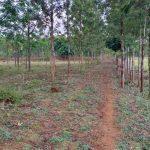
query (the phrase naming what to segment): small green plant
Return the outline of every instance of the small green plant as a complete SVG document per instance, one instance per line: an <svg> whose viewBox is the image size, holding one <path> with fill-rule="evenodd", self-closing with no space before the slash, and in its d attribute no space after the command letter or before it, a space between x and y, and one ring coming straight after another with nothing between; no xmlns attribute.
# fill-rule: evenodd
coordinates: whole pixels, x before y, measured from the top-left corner
<svg viewBox="0 0 150 150"><path fill-rule="evenodd" d="M25 146L24 144L23 150L32 150L32 145L26 144Z"/></svg>
<svg viewBox="0 0 150 150"><path fill-rule="evenodd" d="M80 131L85 132L85 131L89 131L90 130L90 126L88 125L84 125L86 126L82 126L80 127Z"/></svg>
<svg viewBox="0 0 150 150"><path fill-rule="evenodd" d="M63 131L61 136L58 136L50 138L49 141L54 144L59 143L61 143L65 141L69 141L71 138L71 133L68 131Z"/></svg>
<svg viewBox="0 0 150 150"><path fill-rule="evenodd" d="M87 144L79 143L78 148L78 150L90 150L90 146Z"/></svg>
<svg viewBox="0 0 150 150"><path fill-rule="evenodd" d="M62 137L67 140L70 140L72 135L71 134L69 131L63 131L62 133Z"/></svg>
<svg viewBox="0 0 150 150"><path fill-rule="evenodd" d="M84 89L84 92L87 93L95 93L96 92L94 88L89 85L90 86L86 86Z"/></svg>
<svg viewBox="0 0 150 150"><path fill-rule="evenodd" d="M129 146L127 142L127 140L126 142L123 138L121 142L120 140L117 146L117 150L127 150Z"/></svg>
<svg viewBox="0 0 150 150"><path fill-rule="evenodd" d="M0 140L11 140L13 138L12 134L5 129L4 128L0 128Z"/></svg>
<svg viewBox="0 0 150 150"><path fill-rule="evenodd" d="M42 80L35 79L31 80L31 81L27 83L26 88L29 89L33 89L35 87L40 86L38 85L42 82L40 81Z"/></svg>
<svg viewBox="0 0 150 150"><path fill-rule="evenodd" d="M0 101L8 102L15 103L19 103L22 99L22 94L18 91L14 90L16 89L8 88L1 88L0 86Z"/></svg>
<svg viewBox="0 0 150 150"><path fill-rule="evenodd" d="M56 137L53 137L49 139L50 143L54 143L53 144L64 142L65 139L62 137L58 137L60 136Z"/></svg>

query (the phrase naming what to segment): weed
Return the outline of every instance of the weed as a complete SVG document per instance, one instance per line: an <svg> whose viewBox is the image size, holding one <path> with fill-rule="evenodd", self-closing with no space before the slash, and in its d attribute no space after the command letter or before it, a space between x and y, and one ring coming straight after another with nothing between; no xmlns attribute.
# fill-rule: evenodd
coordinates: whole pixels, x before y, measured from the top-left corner
<svg viewBox="0 0 150 150"><path fill-rule="evenodd" d="M90 146L87 144L79 143L78 148L78 150L90 150Z"/></svg>
<svg viewBox="0 0 150 150"><path fill-rule="evenodd" d="M4 128L0 128L0 139L3 140L11 140L13 137L11 133L5 129Z"/></svg>
<svg viewBox="0 0 150 150"><path fill-rule="evenodd" d="M27 81L26 88L28 89L32 89L38 86L40 86L38 85L42 82L40 81L42 80L34 79L32 80L28 82Z"/></svg>
<svg viewBox="0 0 150 150"><path fill-rule="evenodd" d="M84 125L86 126L82 126L80 127L80 131L85 132L85 131L89 131L90 130L90 126L88 125Z"/></svg>
<svg viewBox="0 0 150 150"><path fill-rule="evenodd" d="M63 131L62 133L62 137L66 140L70 140L72 136L70 132L68 131Z"/></svg>
<svg viewBox="0 0 150 150"><path fill-rule="evenodd" d="M7 102L10 103L19 103L22 99L23 98L21 93L20 92L15 90L16 89L8 88L1 88L0 86L0 101L3 101L7 103Z"/></svg>
<svg viewBox="0 0 150 150"><path fill-rule="evenodd" d="M50 138L49 141L54 144L59 143L63 143L61 142L67 141L71 139L71 133L68 131L63 131L61 136L58 136Z"/></svg>
<svg viewBox="0 0 150 150"><path fill-rule="evenodd" d="M59 137L53 137L49 139L50 142L54 144L63 142L65 139L62 137L57 136Z"/></svg>
<svg viewBox="0 0 150 150"><path fill-rule="evenodd" d="M117 150L128 150L129 145L126 140L123 140L118 143L118 147Z"/></svg>
<svg viewBox="0 0 150 150"><path fill-rule="evenodd" d="M23 148L23 150L32 150L32 146L33 145L25 144Z"/></svg>
<svg viewBox="0 0 150 150"><path fill-rule="evenodd" d="M95 93L96 92L94 88L93 87L89 85L90 86L86 86L84 89L84 93Z"/></svg>

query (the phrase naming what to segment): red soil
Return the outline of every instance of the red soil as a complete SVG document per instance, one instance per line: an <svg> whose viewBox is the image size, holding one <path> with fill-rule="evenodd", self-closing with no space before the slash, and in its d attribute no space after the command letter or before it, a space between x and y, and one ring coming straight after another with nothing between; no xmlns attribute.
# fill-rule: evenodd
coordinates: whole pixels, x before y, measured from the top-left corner
<svg viewBox="0 0 150 150"><path fill-rule="evenodd" d="M99 116L101 119L100 118L99 123L96 127L93 132L93 134L97 137L92 144L94 150L115 150L116 148L116 142L120 135L120 133L119 129L115 123L116 121L116 111L114 107L114 103L116 98L118 94L116 90L114 89L113 80L113 74L112 76L113 71L112 64L112 60L111 62L109 58L109 62L108 60L103 62L102 69L100 76L99 82L100 84L100 90L102 98L102 102L98 108Z"/></svg>

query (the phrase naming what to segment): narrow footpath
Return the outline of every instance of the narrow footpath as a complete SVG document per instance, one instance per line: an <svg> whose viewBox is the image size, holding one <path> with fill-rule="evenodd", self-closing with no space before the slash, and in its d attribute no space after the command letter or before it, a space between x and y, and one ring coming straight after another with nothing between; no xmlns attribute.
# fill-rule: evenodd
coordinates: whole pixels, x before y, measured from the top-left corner
<svg viewBox="0 0 150 150"><path fill-rule="evenodd" d="M99 78L100 89L100 93L102 97L102 102L98 108L99 116L101 119L100 118L99 123L97 126L93 131L93 134L95 134L97 138L97 140L96 140L92 143L93 147L94 150L116 150L116 143L120 135L120 131L116 123L116 111L114 106L118 93L116 89L114 87L114 78L113 73L114 71L112 63L113 65L113 63L111 59L108 59L104 60L100 66L101 66L101 71Z"/></svg>

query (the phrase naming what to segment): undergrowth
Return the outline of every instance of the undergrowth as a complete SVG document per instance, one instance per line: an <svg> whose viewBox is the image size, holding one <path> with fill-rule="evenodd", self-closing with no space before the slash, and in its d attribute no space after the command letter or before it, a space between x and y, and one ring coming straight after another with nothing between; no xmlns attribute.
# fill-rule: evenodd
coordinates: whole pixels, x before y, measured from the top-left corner
<svg viewBox="0 0 150 150"><path fill-rule="evenodd" d="M19 103L22 99L23 97L20 91L16 91L16 90L12 88L10 88L6 87L8 88L0 87L0 101L8 102L13 103Z"/></svg>
<svg viewBox="0 0 150 150"><path fill-rule="evenodd" d="M118 147L119 150L126 150L130 149L137 150L149 150L150 146L149 140L150 140L149 132L150 130L149 122L150 118L150 104L149 100L145 97L144 98L145 94L139 94L136 89L132 87L132 88L128 86L124 92L122 90L122 96L118 99L117 103L117 107L119 112L118 122L120 125L123 132L123 137L121 141L119 142Z"/></svg>

